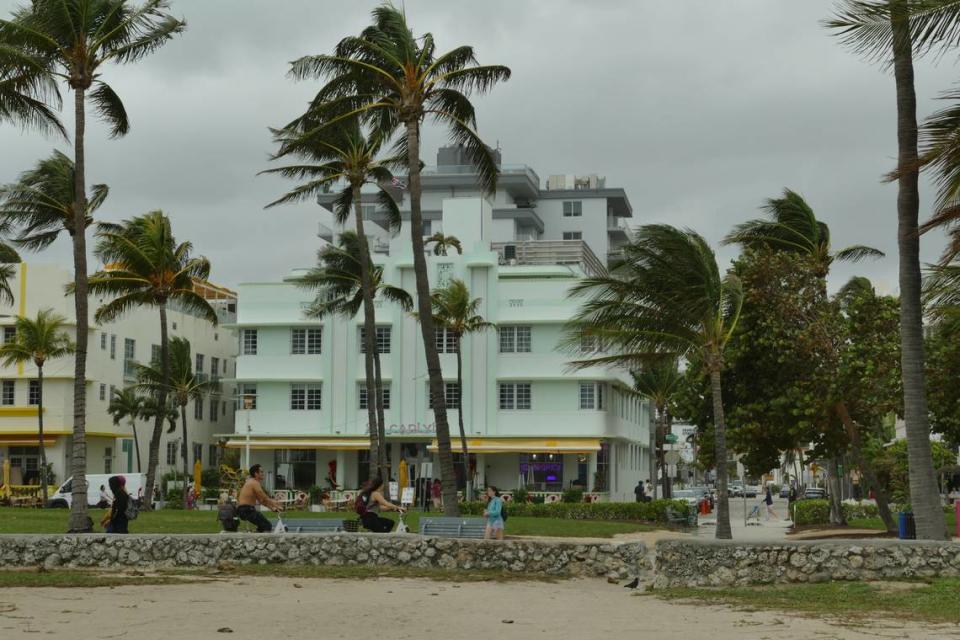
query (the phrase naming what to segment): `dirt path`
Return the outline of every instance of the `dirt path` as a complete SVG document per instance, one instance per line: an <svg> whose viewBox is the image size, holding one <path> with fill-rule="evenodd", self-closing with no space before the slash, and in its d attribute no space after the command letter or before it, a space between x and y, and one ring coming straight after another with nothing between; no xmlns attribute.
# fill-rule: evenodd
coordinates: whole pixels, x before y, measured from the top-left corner
<svg viewBox="0 0 960 640"><path fill-rule="evenodd" d="M90 589L0 589L0 636L5 640L42 637L78 639L129 638L134 640L308 638L364 640L385 638L504 639L555 638L559 639L632 638L737 640L771 638L778 640L909 638L914 639L956 638L956 627L934 628L896 622L873 622L868 626L824 621L769 612L747 612L723 608L666 603L651 596L637 596L617 585L583 580L555 583L484 582L456 584L411 579L349 580L290 579L256 577L191 584ZM217 632L226 626L233 632Z"/></svg>

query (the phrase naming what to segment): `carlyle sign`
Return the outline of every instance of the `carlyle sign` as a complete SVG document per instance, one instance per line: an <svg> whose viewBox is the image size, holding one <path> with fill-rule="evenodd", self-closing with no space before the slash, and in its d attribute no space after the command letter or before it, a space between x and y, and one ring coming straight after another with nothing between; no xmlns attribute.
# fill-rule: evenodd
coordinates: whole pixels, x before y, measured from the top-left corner
<svg viewBox="0 0 960 640"><path fill-rule="evenodd" d="M436 435L436 423L423 423L417 422L415 423L394 423L385 426L385 435ZM370 435L370 425L368 422L367 434Z"/></svg>

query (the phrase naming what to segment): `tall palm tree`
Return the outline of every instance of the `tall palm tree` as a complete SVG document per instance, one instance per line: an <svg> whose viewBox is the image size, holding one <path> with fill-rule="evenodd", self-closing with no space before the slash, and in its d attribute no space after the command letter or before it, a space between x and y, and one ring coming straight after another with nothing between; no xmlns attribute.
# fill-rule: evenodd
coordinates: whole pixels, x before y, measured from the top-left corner
<svg viewBox="0 0 960 640"><path fill-rule="evenodd" d="M819 283L821 301L827 303L827 279L832 263L837 260L855 262L868 258L881 258L885 255L879 250L862 245L855 245L834 251L831 245L829 225L817 218L813 210L801 195L786 188L781 198L768 199L763 207L768 219L754 219L738 225L724 240L724 244L739 244L746 248L766 248L776 251L803 254L809 258L814 266ZM831 507L831 519L834 524L845 524L840 494L839 453L831 458L829 475ZM849 410L844 406L838 408L837 413L845 422L848 430L855 428L849 421ZM831 349L836 345L829 335L824 338Z"/></svg>
<svg viewBox="0 0 960 640"><path fill-rule="evenodd" d="M960 0L838 0L835 15L825 24L841 38L842 43L869 59L893 66L896 89L898 155L895 173L898 184L897 208L903 387L904 391L904 418L906 425L911 498L916 520L918 539L943 539L947 533L933 466L924 368L923 313L921 298L921 271L919 253L919 161L916 95L914 77L914 56L956 44L960 35Z"/></svg>
<svg viewBox="0 0 960 640"><path fill-rule="evenodd" d="M142 472L141 458L138 435L135 421L144 417L144 397L137 393L136 389L129 387L114 390L108 405L108 412L112 417L114 425L119 425L123 419L128 419L132 431L137 462L137 473Z"/></svg>
<svg viewBox="0 0 960 640"><path fill-rule="evenodd" d="M632 369L668 354L701 358L710 373L714 415L718 502L716 538L731 539L727 482L725 423L723 411L721 374L724 364L724 351L739 319L743 298L742 284L734 275L721 277L713 250L699 234L667 225L645 225L638 230L634 240L623 247L623 261L608 275L583 279L571 289L571 296L588 298L580 307L570 323L567 344L578 344L582 335L595 336L610 345L611 353L573 361L574 368L608 364Z"/></svg>
<svg viewBox="0 0 960 640"><path fill-rule="evenodd" d="M129 131L128 117L120 96L102 79L104 66L109 63L124 64L139 61L156 50L185 28L185 23L168 15L168 0L147 0L140 6L126 0L35 0L14 10L10 19L0 20L0 77L8 79L25 74L25 79L12 84L10 94L15 90L22 98L5 101L7 112L12 107L18 119L49 129L64 130L54 119L52 109L60 106L59 83L63 82L74 94L74 143L75 181L74 230L84 229L88 210L85 183L85 135L87 98L100 118L109 126L112 137L121 137ZM86 233L73 234L73 252L75 276L76 350L74 381L74 423L72 445L73 495L69 531L92 532L92 522L87 514L86 495L86 445L85 430L86 408L86 364L88 333L88 293L86 251Z"/></svg>
<svg viewBox="0 0 960 640"><path fill-rule="evenodd" d="M193 248L190 242L177 243L168 217L160 211L154 211L125 221L118 225L105 225L98 231L95 255L107 266L89 278L90 292L108 297L109 301L98 309L95 316L96 322L110 322L134 307L152 307L159 310L161 344L159 365L165 380L169 380L170 371L167 314L168 305L173 302L212 324L217 325L217 314L204 298L195 291L195 281L204 281L209 277L210 263L205 257L191 257ZM156 478L163 416L157 413L149 447L146 495L151 495ZM158 406L165 406L169 385L156 387Z"/></svg>
<svg viewBox="0 0 960 640"><path fill-rule="evenodd" d="M0 242L0 304L13 304L15 300L13 291L10 282L17 274L17 270L14 264L21 262L20 258L15 249L4 242ZM0 222L0 233L4 232L2 220Z"/></svg>
<svg viewBox="0 0 960 640"><path fill-rule="evenodd" d="M463 251L461 242L456 236L450 235L446 235L438 231L425 240L425 244L433 244L433 252L435 256L448 256L448 249L454 249L457 253L462 255Z"/></svg>
<svg viewBox="0 0 960 640"><path fill-rule="evenodd" d="M267 206L271 207L282 203L295 202L326 192L331 186L341 181L345 184L334 205L334 214L338 224L345 224L352 210L356 231L349 241L356 244L354 265L359 268L359 289L364 317L365 365L367 389L371 392L378 390L376 398L368 403L371 444L371 455L376 455L377 463L369 468L385 475L387 467L385 436L385 419L382 404L382 383L375 370L379 368L379 355L376 350L376 323L373 303L374 287L370 270L371 263L362 205L362 188L368 184L378 185L378 200L386 214L389 227L394 231L400 228L400 215L395 200L383 186L391 182L392 176L389 168L402 161L403 157L380 157L380 151L386 138L379 134L365 135L357 119L342 122L336 129L330 129L304 140L288 129L274 131L276 141L280 143L280 149L275 158L293 155L308 163L271 169L261 173L278 173L287 177L308 181ZM309 118L309 113L291 125Z"/></svg>
<svg viewBox="0 0 960 640"><path fill-rule="evenodd" d="M464 336L495 328L495 324L484 319L479 312L482 298L471 299L467 285L461 279L452 279L446 287L438 288L433 291L431 298L434 325L438 329L445 329L448 335L452 335L457 359L457 382L460 396L458 404L458 418L463 458L463 472L469 495L470 491L469 456L463 416L464 401L462 367L462 341Z"/></svg>
<svg viewBox="0 0 960 640"><path fill-rule="evenodd" d="M6 366L27 362L33 362L37 369L38 397L38 443L41 460L41 488L43 505L47 502L48 494L45 447L43 435L43 367L48 360L64 357L75 352L75 347L63 329L67 320L50 309L43 309L38 312L36 319L20 317L16 319L16 335L15 339L0 346L0 360Z"/></svg>
<svg viewBox="0 0 960 640"><path fill-rule="evenodd" d="M153 362L149 365L139 365L137 373L137 388L159 399L161 388L171 397L171 405L179 409L182 432L182 444L181 448L184 478L190 477L188 426L186 408L191 400L195 402L202 402L205 395L218 391L219 384L212 381L201 381L193 370L190 341L181 337L174 337L170 340L169 349L170 376L165 376L160 362ZM188 485L184 481L183 492L183 504L186 509L188 493Z"/></svg>
<svg viewBox="0 0 960 640"><path fill-rule="evenodd" d="M328 245L318 252L318 265L296 281L299 286L317 292L315 300L306 311L307 317L321 319L330 315L339 315L346 318L353 318L365 304L366 297L362 282L361 255L364 255L357 234L346 230L339 238L339 247ZM377 465L371 465L371 478L379 473L381 477L386 477L387 467L383 411L383 387L380 366L380 357L375 341L370 346L370 336L375 334L375 323L371 329L365 318L366 355L373 365L367 369L367 407L370 418L369 434L371 442L371 455L376 455ZM383 282L383 267L373 263L367 253L367 257L371 303L379 296L399 305L405 311L409 311L413 305L412 299L406 291ZM380 415L374 417L373 410L374 406Z"/></svg>
<svg viewBox="0 0 960 640"><path fill-rule="evenodd" d="M651 403L655 413L655 428L650 430L649 439L649 454L650 478L654 493L653 498L657 498L657 471L658 459L663 457L659 450L669 427L669 406L673 396L683 378L679 370L677 357L668 356L643 363L639 370L633 370L634 390ZM664 498L670 498L666 475L664 472Z"/></svg>
<svg viewBox="0 0 960 640"><path fill-rule="evenodd" d="M445 511L447 515L458 515L458 507L440 360L434 344L434 328L431 314L430 291L422 230L420 137L422 122L427 118L446 127L453 142L462 145L477 168L480 186L489 193L494 193L498 171L494 155L477 134L475 112L468 96L475 92L483 93L510 76L510 70L503 66L482 66L477 63L472 47L461 46L437 56L433 35L415 36L403 11L390 4L384 4L372 10L373 23L358 37L346 37L338 44L333 55L307 56L292 63L291 75L298 79L319 78L328 80L312 100L309 119L298 129L306 139L357 115L381 131L391 132L400 127L399 149L406 154L411 216L410 226L418 309L437 432Z"/></svg>

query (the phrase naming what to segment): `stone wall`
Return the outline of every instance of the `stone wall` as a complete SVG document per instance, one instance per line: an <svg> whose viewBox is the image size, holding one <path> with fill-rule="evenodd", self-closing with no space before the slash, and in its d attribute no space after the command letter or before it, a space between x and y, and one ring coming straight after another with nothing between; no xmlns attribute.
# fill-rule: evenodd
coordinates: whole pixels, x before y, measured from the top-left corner
<svg viewBox="0 0 960 640"><path fill-rule="evenodd" d="M665 540L656 544L656 587L687 586L715 586L826 581L831 580L879 580L945 576L960 576L960 543L880 540L788 542L770 544L729 541L693 541Z"/></svg>
<svg viewBox="0 0 960 640"><path fill-rule="evenodd" d="M375 565L454 569L484 569L580 576L604 576L622 578L636 576L650 568L643 543L598 544L546 541L486 541L422 537L417 535L349 534L239 534L201 535L0 535L0 569L30 566L107 568L126 567L192 567L215 566L220 563L252 564Z"/></svg>

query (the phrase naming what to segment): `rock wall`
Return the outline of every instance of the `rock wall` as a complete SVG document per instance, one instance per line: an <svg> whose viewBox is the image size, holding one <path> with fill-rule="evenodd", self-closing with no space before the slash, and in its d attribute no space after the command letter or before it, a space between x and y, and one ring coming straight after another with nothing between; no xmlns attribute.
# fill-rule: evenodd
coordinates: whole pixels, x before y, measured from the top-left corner
<svg viewBox="0 0 960 640"><path fill-rule="evenodd" d="M947 576L960 576L960 544L947 542L879 541L784 542L775 544L741 543L734 541L691 541L667 540L656 543L656 587L687 586L723 586L839 580L879 580Z"/></svg>
<svg viewBox="0 0 960 640"><path fill-rule="evenodd" d="M643 543L587 544L547 541L486 541L423 537L415 535L339 534L263 534L241 533L209 535L0 535L0 568L43 566L48 568L185 567L215 566L219 563L250 564L372 565L454 569L484 569L580 576L604 576L622 578L636 576L650 568Z"/></svg>

